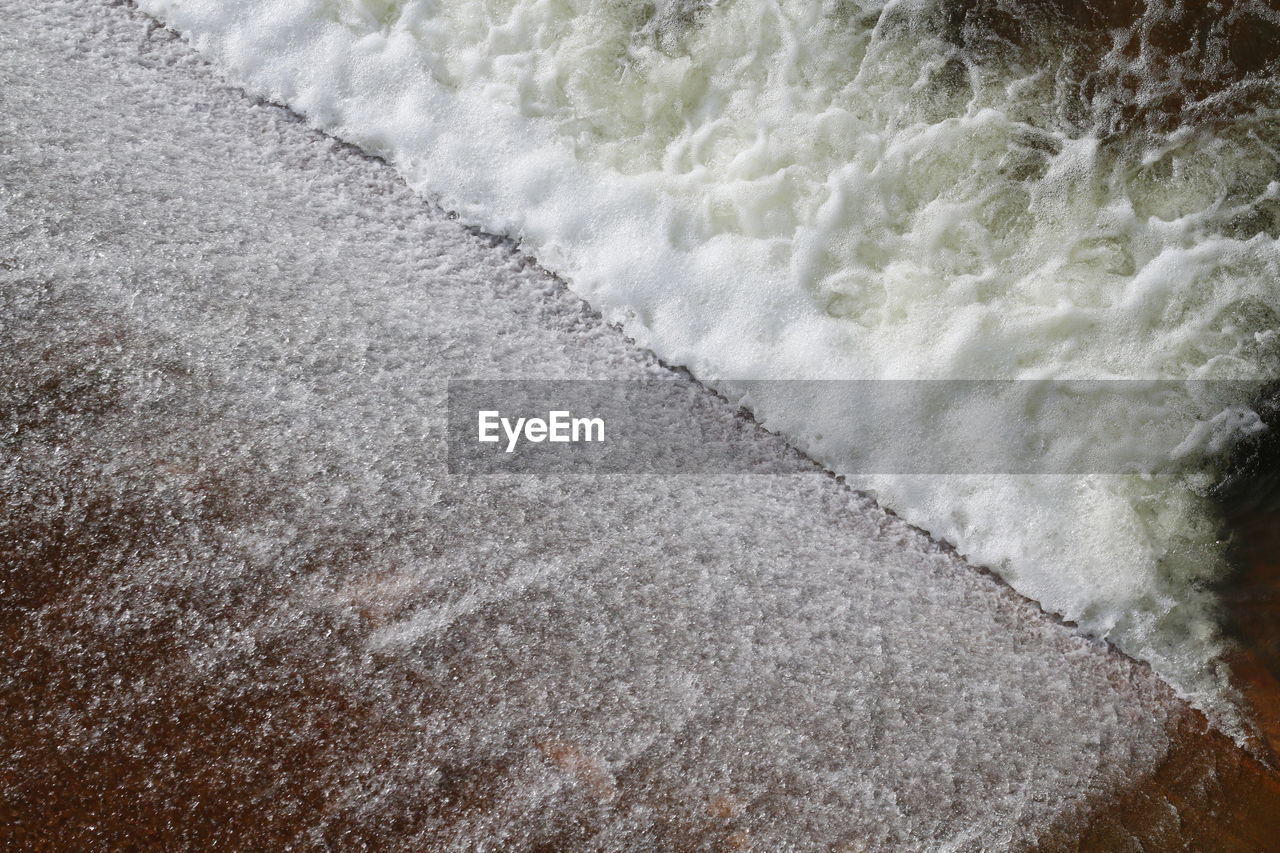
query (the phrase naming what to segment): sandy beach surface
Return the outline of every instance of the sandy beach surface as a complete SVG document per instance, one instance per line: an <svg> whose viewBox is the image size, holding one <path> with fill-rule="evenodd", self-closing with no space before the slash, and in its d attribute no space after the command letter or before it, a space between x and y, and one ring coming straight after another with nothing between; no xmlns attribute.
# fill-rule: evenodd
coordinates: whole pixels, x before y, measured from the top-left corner
<svg viewBox="0 0 1280 853"><path fill-rule="evenodd" d="M1275 773L1212 730L1146 668L1082 636L816 468L798 476L450 476L443 459L444 383L459 377L642 378L669 372L505 241L466 229L408 190L389 166L312 130L283 108L245 97L177 38L126 4L92 0L0 1L0 618L6 655L0 669L0 838L10 849L803 850L1264 850L1280 833L1280 787ZM710 405L711 427L736 430L736 411Z"/></svg>

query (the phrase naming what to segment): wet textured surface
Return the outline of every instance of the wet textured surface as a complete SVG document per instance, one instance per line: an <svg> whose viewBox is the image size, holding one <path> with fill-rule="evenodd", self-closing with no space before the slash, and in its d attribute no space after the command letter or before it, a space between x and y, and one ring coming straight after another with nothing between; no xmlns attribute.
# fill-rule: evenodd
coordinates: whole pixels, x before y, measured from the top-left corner
<svg viewBox="0 0 1280 853"><path fill-rule="evenodd" d="M1227 472L1227 450L1256 428L1255 399L1219 383L1123 407L1131 427L1094 408L1045 440L998 444L999 471L1022 470L1080 448L1141 446L1147 459L1122 458L1123 477L912 476L901 470L863 477L870 434L902 435L964 467L972 449L1015 430L968 427L1003 419L985 405L960 418L949 394L922 395L922 417L805 391L798 382L749 386L754 379L1240 379L1265 383L1280 375L1280 170L1273 10L1263 2L1053 2L736 0L730 3L569 0L138 0L246 89L286 104L329 133L390 161L409 183L484 231L518 237L523 248L642 345L745 405L759 421L902 516L1084 631L1143 661L1223 730L1243 740L1245 728L1229 678L1217 586L1229 572L1221 510L1208 492ZM937 419L950 440L934 443L915 428ZM1012 393L997 404L1021 413L1025 404Z"/></svg>
<svg viewBox="0 0 1280 853"><path fill-rule="evenodd" d="M1081 836L1113 850L1147 840L1164 850L1211 837L1234 849L1260 849L1276 788L1143 668L1086 640L822 473L785 477L469 478L444 471L444 381L457 376L626 377L662 375L663 369L506 244L462 228L411 194L390 169L231 89L174 37L121 4L0 0L0 497L0 628L6 653L0 672L0 840L31 849L477 849L935 849L1070 848Z"/></svg>

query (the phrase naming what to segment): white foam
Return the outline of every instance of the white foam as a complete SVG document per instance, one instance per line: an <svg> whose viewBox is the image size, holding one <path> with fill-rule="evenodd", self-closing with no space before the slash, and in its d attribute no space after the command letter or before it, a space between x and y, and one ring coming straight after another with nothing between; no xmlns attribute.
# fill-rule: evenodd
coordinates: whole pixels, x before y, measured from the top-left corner
<svg viewBox="0 0 1280 853"><path fill-rule="evenodd" d="M833 6L790 0L695 5L477 0L447 4L416 0L140 0L140 6L188 36L250 89L292 106L317 125L393 162L413 186L490 231L511 234L644 346L733 392L736 380L764 378L1245 378L1276 374L1275 285L1280 275L1280 244L1266 228L1232 229L1241 216L1272 216L1280 191L1271 143L1255 125L1153 134L1120 145L1055 121L1055 77L1022 57L975 63L937 35L936 4L917 2ZM1179 481L1136 476L1019 477L878 477L864 482L889 506L1003 576L1020 591L1152 665L1183 694L1227 722L1218 636L1205 583L1220 575L1223 559L1208 501ZM748 398L756 414L837 472L848 471L849 426L839 413L781 387ZM1203 418L1178 414L1167 434L1170 453L1204 433ZM1247 430L1247 412L1230 422Z"/></svg>

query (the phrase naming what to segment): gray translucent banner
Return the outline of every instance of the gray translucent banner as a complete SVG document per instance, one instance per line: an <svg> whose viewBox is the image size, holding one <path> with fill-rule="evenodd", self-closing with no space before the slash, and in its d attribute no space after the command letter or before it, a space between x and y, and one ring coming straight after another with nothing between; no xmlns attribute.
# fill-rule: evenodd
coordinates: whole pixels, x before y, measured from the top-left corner
<svg viewBox="0 0 1280 853"><path fill-rule="evenodd" d="M1241 442L1256 442L1268 432L1266 403L1275 384L1259 381L1094 381L954 380L729 381L712 383L717 392L686 378L667 380L611 381L537 380L456 380L449 382L448 463L451 474L533 473L794 473L816 469L774 432L845 474L1163 474L1222 457Z"/></svg>

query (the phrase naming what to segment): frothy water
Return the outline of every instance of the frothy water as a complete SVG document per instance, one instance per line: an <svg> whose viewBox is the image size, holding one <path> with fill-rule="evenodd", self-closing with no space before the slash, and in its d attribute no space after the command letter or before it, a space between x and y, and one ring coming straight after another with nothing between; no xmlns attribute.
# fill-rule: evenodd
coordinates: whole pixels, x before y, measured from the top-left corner
<svg viewBox="0 0 1280 853"><path fill-rule="evenodd" d="M748 379L900 378L1264 379L1280 375L1280 13L1252 1L1193 11L1163 3L903 2L492 0L140 0L253 90L293 106L317 125L393 162L414 186L485 229L517 236L546 265L644 345L747 403L760 419L837 472L846 471L858 435L838 406L788 385L748 386ZM1225 571L1224 543L1211 494L1248 404L1232 387L1220 397L1154 409L1152 437L1182 462L1176 476L881 476L855 479L888 506L1003 576L1019 591L1155 667L1178 691L1236 733L1210 585Z"/></svg>

